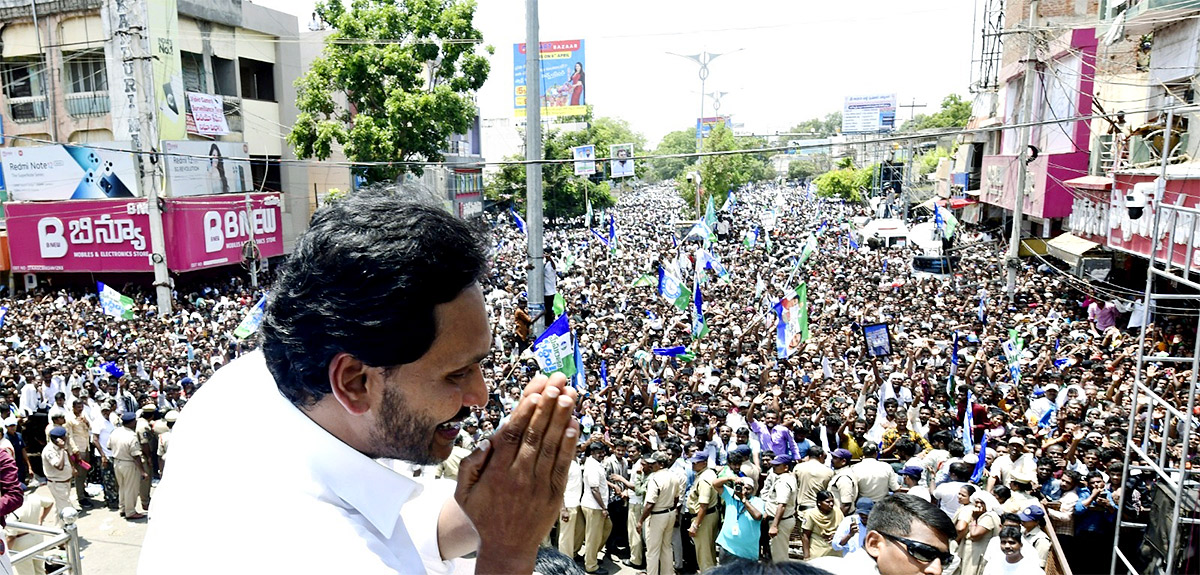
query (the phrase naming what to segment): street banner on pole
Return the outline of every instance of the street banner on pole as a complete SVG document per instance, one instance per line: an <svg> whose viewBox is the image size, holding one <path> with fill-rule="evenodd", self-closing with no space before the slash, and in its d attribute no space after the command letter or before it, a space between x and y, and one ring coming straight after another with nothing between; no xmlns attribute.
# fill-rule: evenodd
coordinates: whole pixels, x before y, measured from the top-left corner
<svg viewBox="0 0 1200 575"><path fill-rule="evenodd" d="M596 172L595 163L595 145L585 145L573 148L574 166L574 174L578 176L592 175Z"/></svg>

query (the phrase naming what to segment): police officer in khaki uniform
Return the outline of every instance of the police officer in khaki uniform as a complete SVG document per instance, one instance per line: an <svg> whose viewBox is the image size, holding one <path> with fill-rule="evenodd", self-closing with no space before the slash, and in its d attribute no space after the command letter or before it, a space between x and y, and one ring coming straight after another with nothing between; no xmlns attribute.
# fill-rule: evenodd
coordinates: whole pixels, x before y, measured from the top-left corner
<svg viewBox="0 0 1200 575"><path fill-rule="evenodd" d="M71 464L66 428L59 426L53 426L48 433L49 441L42 452L43 467L54 502L59 525L62 525L62 512L68 508L72 508L70 496L71 482L75 470Z"/></svg>
<svg viewBox="0 0 1200 575"><path fill-rule="evenodd" d="M143 459L146 464L146 476L139 481L138 492L143 508L148 510L150 506L150 495L153 477L157 467L158 435L154 429L154 420L158 417L157 408L154 404L147 404L141 408L141 417L137 421L135 432L141 447Z"/></svg>
<svg viewBox="0 0 1200 575"><path fill-rule="evenodd" d="M716 565L716 549L715 545L716 527L719 523L719 500L717 492L711 483L717 478L716 470L707 467L707 453L700 452L688 459L692 464L696 479L687 496L687 510L693 517L688 531L694 542L698 567L700 572L705 572Z"/></svg>
<svg viewBox="0 0 1200 575"><path fill-rule="evenodd" d="M767 501L767 506L771 511L771 520L768 533L770 538L770 549L772 562L788 561L788 544L796 522L798 488L796 475L790 472L791 458L787 453L776 457L772 461L773 467L772 472L779 476L772 486L770 493L763 494Z"/></svg>
<svg viewBox="0 0 1200 575"><path fill-rule="evenodd" d="M134 430L137 424L137 413L131 411L122 414L122 425L114 430L109 437L108 447L112 453L118 486L119 503L122 516L129 520L143 519L145 515L137 512L137 504L140 482L149 478L143 459L141 444Z"/></svg>
<svg viewBox="0 0 1200 575"><path fill-rule="evenodd" d="M646 575L674 575L674 552L672 546L672 530L675 524L677 505L682 486L678 476L665 467L670 458L665 453L655 453L650 469L654 472L648 478L641 522L639 526L642 530L646 553Z"/></svg>

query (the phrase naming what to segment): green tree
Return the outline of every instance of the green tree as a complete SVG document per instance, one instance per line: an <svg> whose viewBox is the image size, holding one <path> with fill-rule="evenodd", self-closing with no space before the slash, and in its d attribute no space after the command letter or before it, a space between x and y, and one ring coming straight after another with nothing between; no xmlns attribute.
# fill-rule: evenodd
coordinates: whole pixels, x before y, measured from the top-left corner
<svg viewBox="0 0 1200 575"><path fill-rule="evenodd" d="M585 213L588 199L595 210L616 205L610 182L603 181L607 171L605 163L597 162L597 170L603 172L594 179L575 175L573 162L547 164L543 165L543 215L551 223L564 218L578 217ZM589 127L585 130L572 132L552 130L543 135L543 152L546 159L572 159L574 147L591 144L596 146L596 156L607 157L612 144L634 143L634 155L644 154L645 139L643 135L632 130L627 121L616 118L601 117L594 119L587 118ZM485 193L488 197L499 201L510 200L522 211L524 210L526 185L524 164L503 165L500 170L486 185ZM634 172L639 176L650 167L637 165ZM519 160L524 158L515 156L508 159Z"/></svg>
<svg viewBox="0 0 1200 575"><path fill-rule="evenodd" d="M790 129L788 133L797 134L809 134L802 137L817 137L821 138L835 135L840 132L842 121L842 112L831 112L823 118L813 118L800 123Z"/></svg>
<svg viewBox="0 0 1200 575"><path fill-rule="evenodd" d="M965 127L971 116L972 106L970 102L964 101L958 94L950 94L943 99L940 110L932 115L919 114L909 121L903 124L900 131L911 132L926 129L951 128L958 128Z"/></svg>
<svg viewBox="0 0 1200 575"><path fill-rule="evenodd" d="M652 183L674 180L693 166L696 161L692 158L656 158L649 161L649 171L646 179ZM658 156L676 154L686 154L695 153L696 143L695 127L676 131L667 134L660 142L654 151L654 155Z"/></svg>
<svg viewBox="0 0 1200 575"><path fill-rule="evenodd" d="M723 205L728 193L747 183L772 179L776 176L763 154L753 153L739 153L726 155L706 156L701 160L699 169L703 191L700 210L704 210L708 197L712 196L717 206ZM760 148L765 145L765 141L759 138L743 138L735 137L732 131L723 125L716 125L704 141L704 152L717 152ZM676 185L682 198L694 209L696 198L696 188L693 183L687 181L687 172L677 176Z"/></svg>
<svg viewBox="0 0 1200 575"><path fill-rule="evenodd" d="M836 197L856 202L862 200L862 190L870 186L873 172L872 168L855 169L848 158L840 162L838 169L827 172L817 177L814 181L817 186L817 195L821 197Z"/></svg>
<svg viewBox="0 0 1200 575"><path fill-rule="evenodd" d="M806 180L816 174L818 167L814 161L807 159L792 160L788 165L788 171L787 175L788 179L801 181Z"/></svg>
<svg viewBox="0 0 1200 575"><path fill-rule="evenodd" d="M473 23L476 7L475 0L354 0L347 5L341 0L328 0L317 4L317 12L334 30L326 39L324 51L296 83L298 116L287 139L299 158L328 159L335 145L342 145L349 160L367 162L439 161L450 135L466 132L477 110L472 95L481 88L489 73L489 61L476 50L482 36ZM366 172L367 181L389 180L406 171L421 173L419 166L405 164L392 164L370 167ZM490 46L483 51L493 53Z"/></svg>

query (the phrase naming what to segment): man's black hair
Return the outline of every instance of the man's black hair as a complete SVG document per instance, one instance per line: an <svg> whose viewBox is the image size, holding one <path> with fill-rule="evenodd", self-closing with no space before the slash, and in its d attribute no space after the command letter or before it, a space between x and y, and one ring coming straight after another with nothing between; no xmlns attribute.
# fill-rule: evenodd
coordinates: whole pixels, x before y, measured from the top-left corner
<svg viewBox="0 0 1200 575"><path fill-rule="evenodd" d="M485 273L487 258L479 236L469 224L436 207L414 203L396 194L381 192L358 192L327 205L314 214L308 231L298 240L294 252L281 267L266 304L261 330L263 355L281 393L296 405L312 405L331 391L327 368L336 354L345 352L373 367L393 367L415 362L429 350L438 334L434 307L454 300Z"/></svg>
<svg viewBox="0 0 1200 575"><path fill-rule="evenodd" d="M705 572L705 575L830 575L827 571L812 566L805 562L794 560L789 560L773 563L752 561L740 558L736 558L731 561L716 566Z"/></svg>
<svg viewBox="0 0 1200 575"><path fill-rule="evenodd" d="M1014 526L1007 526L1001 528L998 535L999 539L1013 539L1018 541L1022 541L1022 533L1021 528Z"/></svg>
<svg viewBox="0 0 1200 575"><path fill-rule="evenodd" d="M954 462L949 469L949 475L952 481L956 481L965 482L969 480L974 470L974 465L963 462Z"/></svg>
<svg viewBox="0 0 1200 575"><path fill-rule="evenodd" d="M869 516L867 529L900 537L910 535L913 521L919 521L946 538L947 543L957 537L956 527L948 515L936 506L918 497L906 494L896 494L884 498L876 502Z"/></svg>

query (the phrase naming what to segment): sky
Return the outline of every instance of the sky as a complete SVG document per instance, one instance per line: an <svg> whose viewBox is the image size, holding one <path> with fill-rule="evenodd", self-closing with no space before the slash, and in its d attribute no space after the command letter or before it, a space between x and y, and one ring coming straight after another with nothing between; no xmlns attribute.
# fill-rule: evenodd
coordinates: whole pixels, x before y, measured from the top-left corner
<svg viewBox="0 0 1200 575"><path fill-rule="evenodd" d="M711 65L705 92L726 91L720 110L753 134L774 134L807 119L841 110L846 96L895 93L901 104L927 104L915 113L936 112L943 97L954 92L968 98L975 0L843 0L828 2L810 0L614 0L587 4L570 0L540 0L540 41L584 39L587 71L587 103L593 105L594 115L624 118L653 145L668 132L693 126L700 113L700 83L697 63L669 54L723 53ZM525 42L524 0L479 0L475 23L487 44L495 47L489 78L478 97L482 119L513 118L513 43ZM313 0L256 0L257 4L295 14L304 28L311 17ZM705 99L705 116L713 116L713 100ZM911 116L909 108L902 108L896 113L900 121Z"/></svg>

